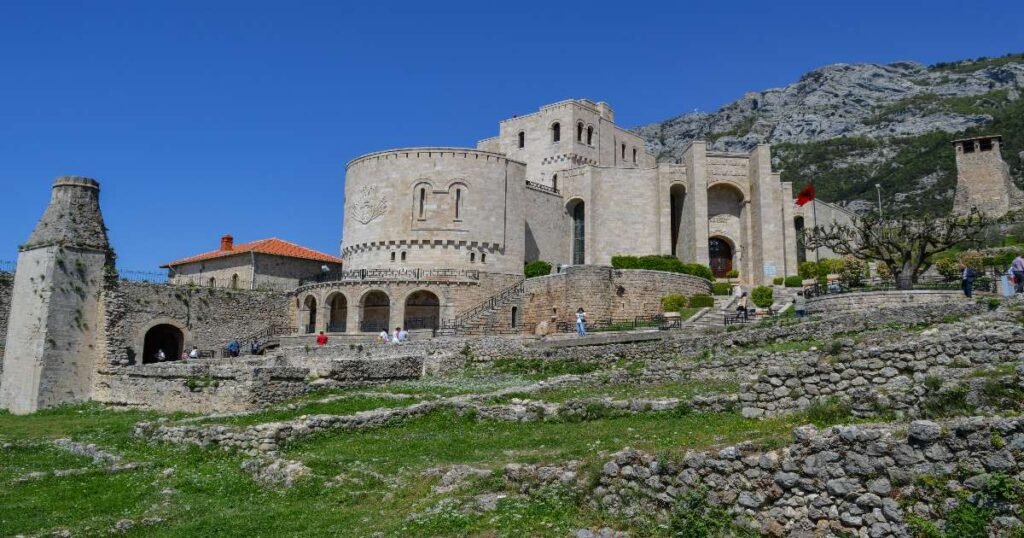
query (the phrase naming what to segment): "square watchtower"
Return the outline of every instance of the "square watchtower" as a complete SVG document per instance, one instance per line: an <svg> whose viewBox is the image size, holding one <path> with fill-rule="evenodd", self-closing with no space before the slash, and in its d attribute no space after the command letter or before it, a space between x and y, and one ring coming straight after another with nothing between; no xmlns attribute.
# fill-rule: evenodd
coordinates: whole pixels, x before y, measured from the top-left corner
<svg viewBox="0 0 1024 538"><path fill-rule="evenodd" d="M1002 137L998 135L988 135L952 141L955 150L958 178L953 210L957 214L967 214L974 208L991 217L1000 217L1010 211L1024 207L1024 194L1014 184L1011 179L1008 166L1002 158L1000 149Z"/></svg>

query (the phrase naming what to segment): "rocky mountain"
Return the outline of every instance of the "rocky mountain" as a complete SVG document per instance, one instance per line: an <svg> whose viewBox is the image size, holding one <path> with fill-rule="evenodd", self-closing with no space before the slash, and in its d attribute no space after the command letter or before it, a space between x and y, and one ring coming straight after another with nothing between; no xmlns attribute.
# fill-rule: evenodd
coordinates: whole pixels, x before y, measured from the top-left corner
<svg viewBox="0 0 1024 538"><path fill-rule="evenodd" d="M1024 54L1013 54L997 58L983 58L927 66L911 62L888 64L835 64L816 69L789 86L750 93L712 113L690 113L635 129L648 141L648 148L663 161L676 161L690 140L706 140L715 151L746 151L759 143L773 143L774 166L782 171L783 179L801 186L813 178L821 198L862 210L876 203L875 183L881 184L884 203L904 209L941 212L951 207L956 175L950 140L981 134L1001 134L1004 138L1003 154L1018 181L1024 181L1024 98Z"/></svg>

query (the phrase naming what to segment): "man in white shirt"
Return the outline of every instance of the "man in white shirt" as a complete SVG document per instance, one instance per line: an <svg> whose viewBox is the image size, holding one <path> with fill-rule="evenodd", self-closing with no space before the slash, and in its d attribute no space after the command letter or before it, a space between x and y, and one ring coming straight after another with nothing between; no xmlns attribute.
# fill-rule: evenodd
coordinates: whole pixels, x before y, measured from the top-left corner
<svg viewBox="0 0 1024 538"><path fill-rule="evenodd" d="M396 327L393 331L391 338L391 343L393 344L397 344L401 342L399 342L400 336L400 332L401 328L400 327Z"/></svg>
<svg viewBox="0 0 1024 538"><path fill-rule="evenodd" d="M378 341L381 343L385 343L389 342L389 337L388 333L386 329L382 329L382 330L378 335Z"/></svg>
<svg viewBox="0 0 1024 538"><path fill-rule="evenodd" d="M200 355L197 347L193 345L192 349L189 354L189 358L192 359L198 359Z"/></svg>
<svg viewBox="0 0 1024 538"><path fill-rule="evenodd" d="M402 343L407 342L409 338L409 334L407 330L403 329L399 331L399 341Z"/></svg>

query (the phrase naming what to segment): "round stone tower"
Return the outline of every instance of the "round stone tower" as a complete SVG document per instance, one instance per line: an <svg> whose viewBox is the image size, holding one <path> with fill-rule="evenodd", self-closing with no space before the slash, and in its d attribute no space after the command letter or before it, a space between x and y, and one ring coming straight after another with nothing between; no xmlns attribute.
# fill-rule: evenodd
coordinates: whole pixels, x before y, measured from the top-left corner
<svg viewBox="0 0 1024 538"><path fill-rule="evenodd" d="M12 295L3 371L0 381L0 406L16 414L30 413L42 408L89 399L93 380L102 349L101 300L105 266L113 261L99 204L99 183L91 179L74 176L58 177L53 185L50 203L28 240L20 249Z"/></svg>

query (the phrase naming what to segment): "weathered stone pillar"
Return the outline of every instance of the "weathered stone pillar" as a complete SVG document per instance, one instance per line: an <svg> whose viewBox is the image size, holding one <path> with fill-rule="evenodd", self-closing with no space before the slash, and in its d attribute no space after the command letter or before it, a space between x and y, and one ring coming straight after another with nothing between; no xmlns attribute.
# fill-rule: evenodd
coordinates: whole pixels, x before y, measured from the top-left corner
<svg viewBox="0 0 1024 538"><path fill-rule="evenodd" d="M50 204L27 242L20 249L12 296L3 375L0 381L0 406L16 414L24 414L64 403L84 401L90 398L93 377L99 362L102 348L101 303L105 267L113 261L99 204L99 183L91 179L67 176L58 178L53 185Z"/></svg>

